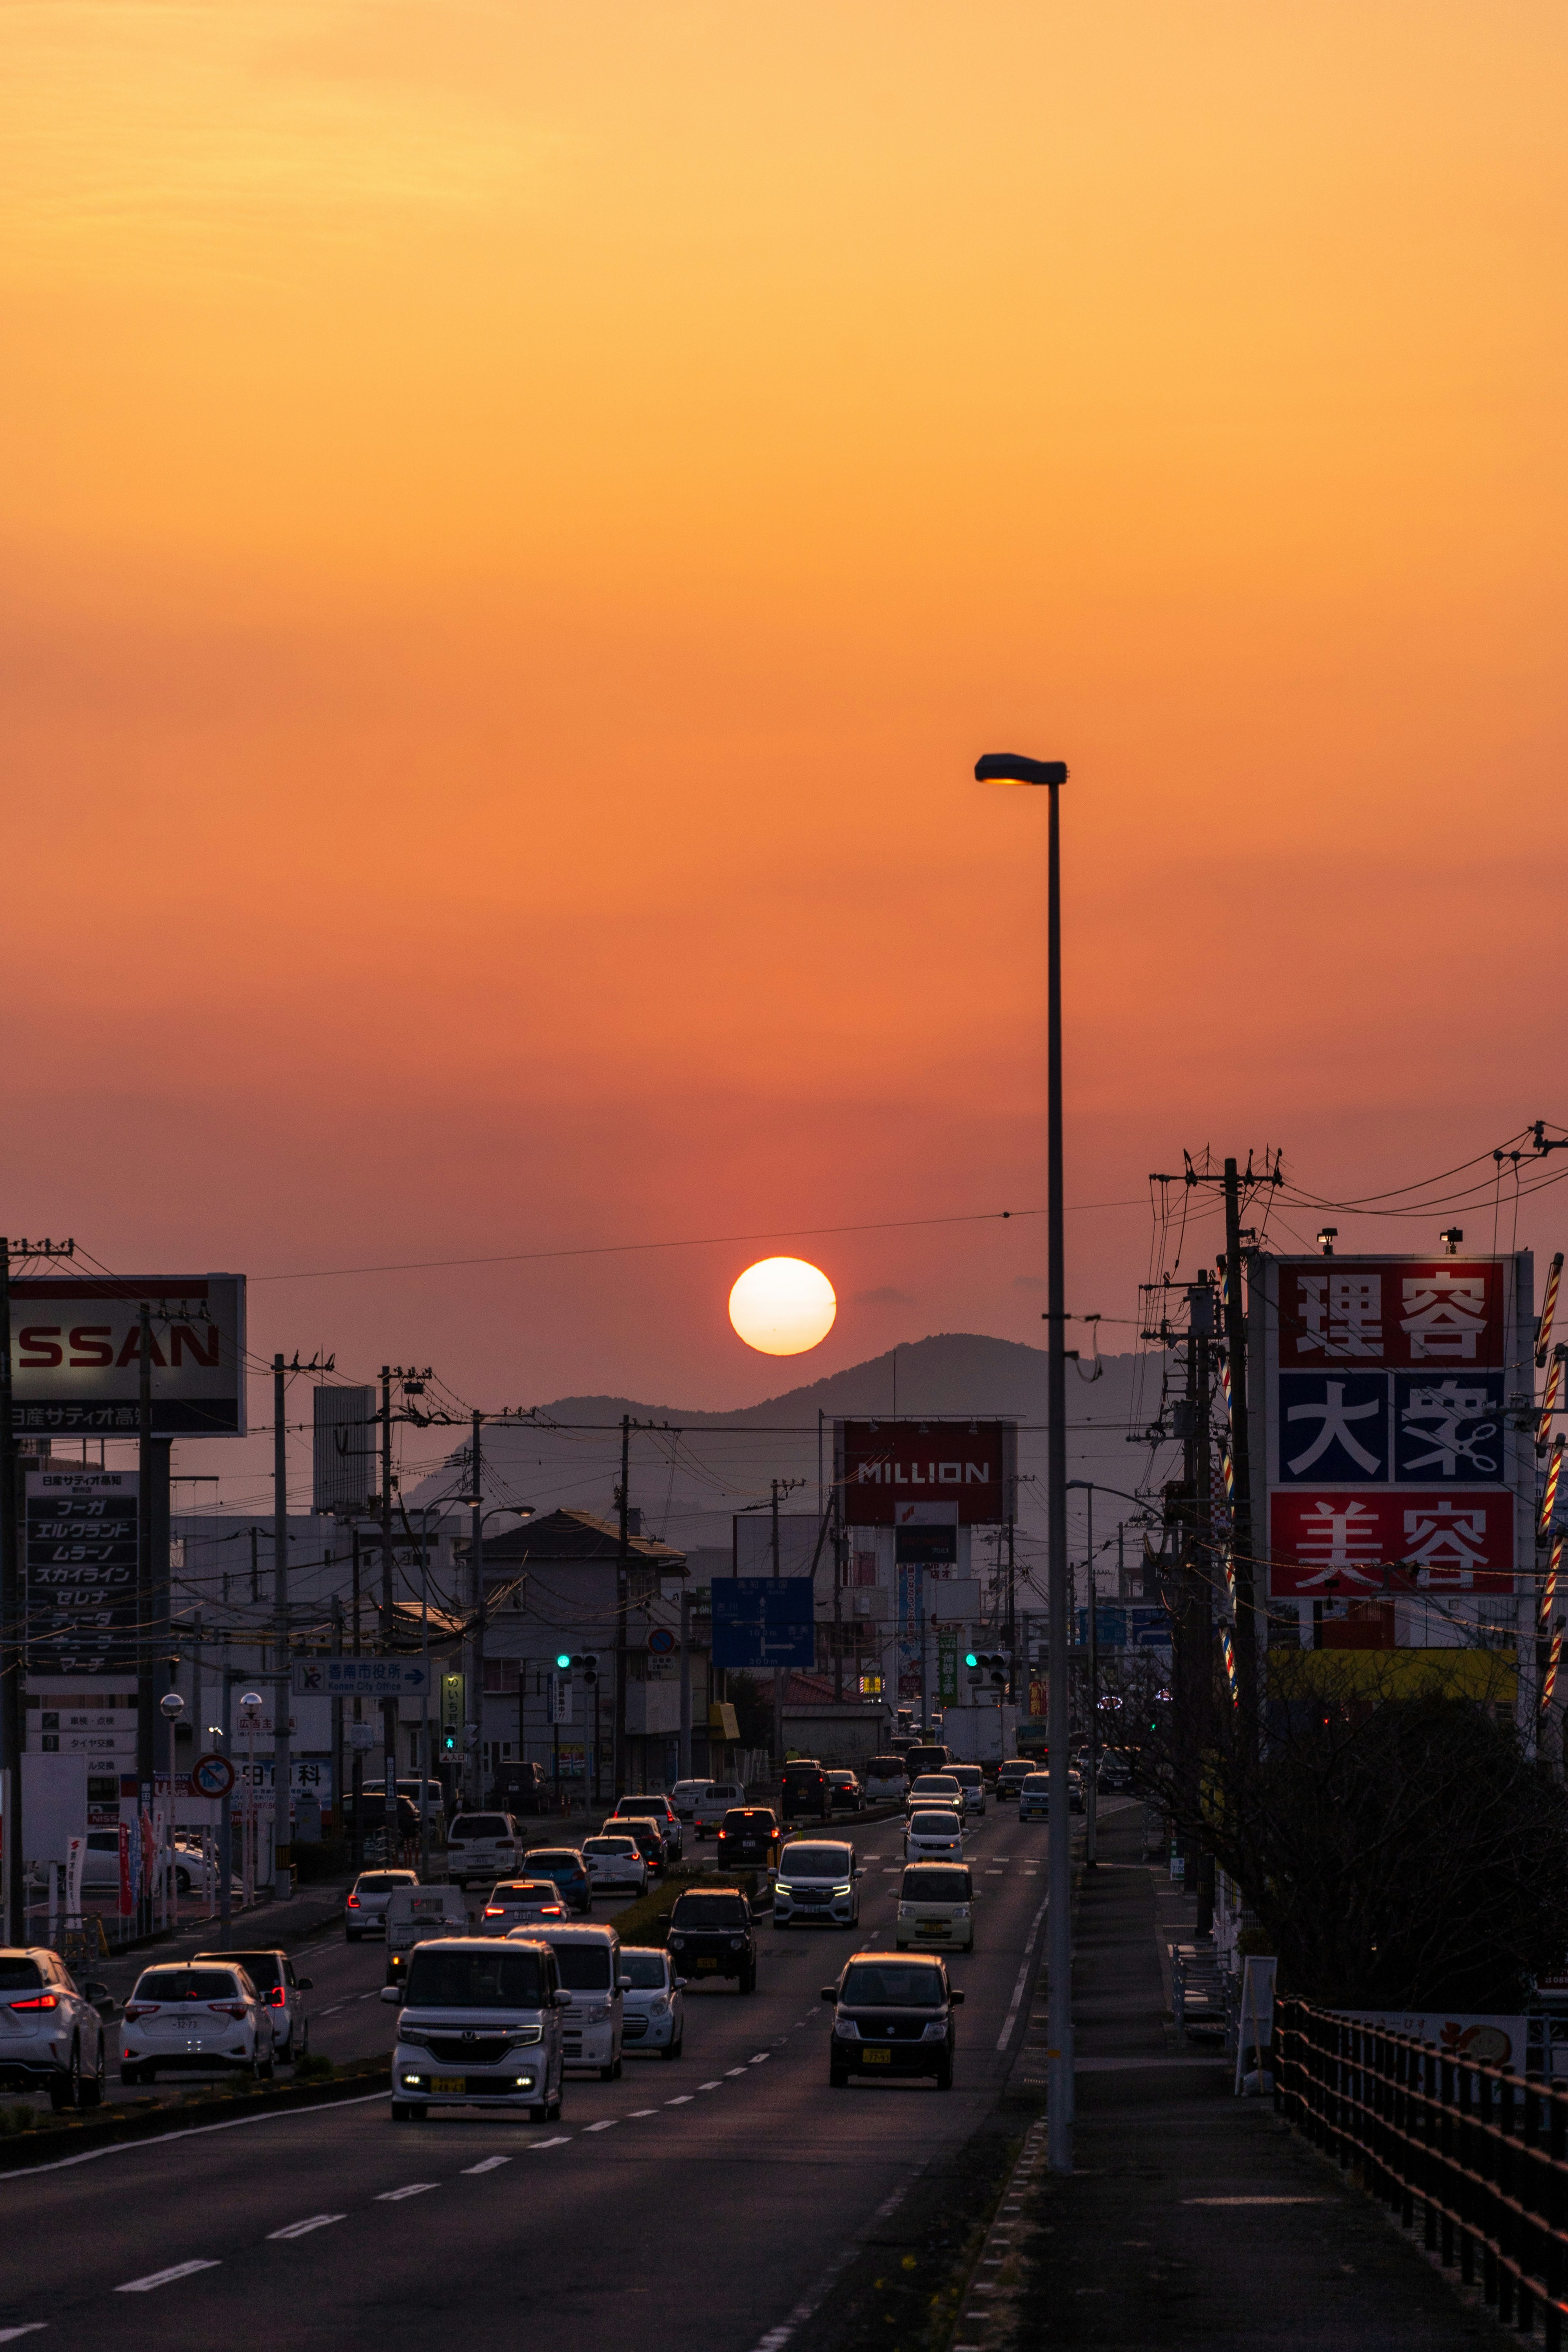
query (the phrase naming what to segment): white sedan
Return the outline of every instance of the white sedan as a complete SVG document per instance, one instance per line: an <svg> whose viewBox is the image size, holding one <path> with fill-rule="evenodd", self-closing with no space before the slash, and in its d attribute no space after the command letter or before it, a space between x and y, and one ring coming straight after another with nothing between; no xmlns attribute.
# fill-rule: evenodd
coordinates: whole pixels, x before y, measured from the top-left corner
<svg viewBox="0 0 1568 2352"><path fill-rule="evenodd" d="M960 1863L963 1860L963 1825L956 1812L945 1807L924 1809L910 1815L904 1828L904 1858L907 1863L928 1861Z"/></svg>
<svg viewBox="0 0 1568 2352"><path fill-rule="evenodd" d="M584 1840L582 1850L594 1894L628 1889L638 1895L647 1890L647 1866L635 1837L603 1834Z"/></svg>
<svg viewBox="0 0 1568 2352"><path fill-rule="evenodd" d="M684 2032L683 1979L675 1974L669 1953L655 1948L622 1947L618 1958L623 1994L623 2051L656 2052L662 2060L674 2060L681 2056Z"/></svg>

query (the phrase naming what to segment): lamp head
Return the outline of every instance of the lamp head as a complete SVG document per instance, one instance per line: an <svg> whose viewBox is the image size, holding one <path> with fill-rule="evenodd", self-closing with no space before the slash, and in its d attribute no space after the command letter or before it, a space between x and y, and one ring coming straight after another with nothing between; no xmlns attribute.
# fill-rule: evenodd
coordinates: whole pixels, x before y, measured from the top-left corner
<svg viewBox="0 0 1568 2352"><path fill-rule="evenodd" d="M185 1704L182 1696L176 1691L170 1691L163 1696L160 1702L160 1710L167 1721L174 1723L184 1712Z"/></svg>
<svg viewBox="0 0 1568 2352"><path fill-rule="evenodd" d="M1066 762L1039 761L1022 755L1008 753L985 754L977 761L974 772L975 781L1026 786L1059 786L1068 779L1068 770Z"/></svg>

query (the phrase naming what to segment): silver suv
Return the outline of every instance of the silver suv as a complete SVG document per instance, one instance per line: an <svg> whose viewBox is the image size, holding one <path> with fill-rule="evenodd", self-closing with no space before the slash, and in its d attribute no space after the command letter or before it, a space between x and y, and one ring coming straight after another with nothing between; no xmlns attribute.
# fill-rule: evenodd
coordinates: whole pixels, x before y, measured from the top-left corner
<svg viewBox="0 0 1568 2352"><path fill-rule="evenodd" d="M382 2000L402 2004L392 2063L391 2116L409 2121L438 2105L467 2105L526 2110L534 2123L558 2120L562 2103L563 2058L563 2011L572 1997L561 1990L556 1957L542 1942L514 1937L503 1941L458 1938L424 1941L411 1953L405 1983L382 1989Z"/></svg>
<svg viewBox="0 0 1568 2352"><path fill-rule="evenodd" d="M47 2090L54 2110L97 2106L103 2098L107 2067L107 2039L97 2002L109 2000L108 1987L91 1981L82 1992L57 1954L47 1948L0 1948L0 2089L20 2091Z"/></svg>

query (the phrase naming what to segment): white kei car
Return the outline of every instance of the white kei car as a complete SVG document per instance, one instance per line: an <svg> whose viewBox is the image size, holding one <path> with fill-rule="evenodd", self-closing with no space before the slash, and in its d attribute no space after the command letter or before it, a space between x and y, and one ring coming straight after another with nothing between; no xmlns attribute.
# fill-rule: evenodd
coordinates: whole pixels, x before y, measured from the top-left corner
<svg viewBox="0 0 1568 2352"><path fill-rule="evenodd" d="M585 1839L581 1849L595 1894L629 1888L638 1895L647 1891L647 1866L636 1839L630 1835L605 1834Z"/></svg>
<svg viewBox="0 0 1568 2352"><path fill-rule="evenodd" d="M675 1973L670 1956L664 1948L623 1947L618 1957L623 1988L623 2049L628 2054L636 2051L655 2053L666 2062L681 2057L683 2046L684 2017L682 1993L685 1980Z"/></svg>
<svg viewBox="0 0 1568 2352"><path fill-rule="evenodd" d="M269 2080L274 2072L274 2039L270 2014L247 1971L237 1965L204 1963L165 1963L144 1970L123 2010L121 2032L121 2080L129 2086L153 2081L159 2072L242 2073L256 2080Z"/></svg>
<svg viewBox="0 0 1568 2352"><path fill-rule="evenodd" d="M928 1861L959 1863L964 1860L962 1822L952 1810L943 1807L921 1810L910 1816L904 1828L904 1857L907 1864Z"/></svg>

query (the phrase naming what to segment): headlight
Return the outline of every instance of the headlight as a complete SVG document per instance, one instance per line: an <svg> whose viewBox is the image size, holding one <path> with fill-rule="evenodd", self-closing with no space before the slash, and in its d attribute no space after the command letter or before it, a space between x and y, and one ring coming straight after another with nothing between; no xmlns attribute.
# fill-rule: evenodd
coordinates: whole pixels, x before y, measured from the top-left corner
<svg viewBox="0 0 1568 2352"><path fill-rule="evenodd" d="M954 1907L953 1917L960 1919L967 1919L970 1916L970 1905L961 1905Z"/></svg>
<svg viewBox="0 0 1568 2352"><path fill-rule="evenodd" d="M530 2043L541 2041L542 2026L535 2024L514 2026L507 2029L506 2039L511 2044Z"/></svg>
<svg viewBox="0 0 1568 2352"><path fill-rule="evenodd" d="M925 2025L922 2038L926 2041L945 2040L947 2032L945 2021L934 2021Z"/></svg>
<svg viewBox="0 0 1568 2352"><path fill-rule="evenodd" d="M669 2005L668 1997L660 1993L648 2004L648 2015L658 2016L665 2014Z"/></svg>
<svg viewBox="0 0 1568 2352"><path fill-rule="evenodd" d="M742 1949L744 1945L744 1938L733 1936L730 1940L730 1948L738 1951Z"/></svg>
<svg viewBox="0 0 1568 2352"><path fill-rule="evenodd" d="M775 1895L793 1897L794 1890L793 1885L779 1880L775 1885Z"/></svg>
<svg viewBox="0 0 1568 2352"><path fill-rule="evenodd" d="M853 1890L851 1882L835 1886L832 1891L835 1897L846 1897L851 1895Z"/></svg>
<svg viewBox="0 0 1568 2352"><path fill-rule="evenodd" d="M429 2037L426 2031L412 2027L400 2027L397 2037L400 2042L409 2045L427 2046Z"/></svg>
<svg viewBox="0 0 1568 2352"><path fill-rule="evenodd" d="M834 2030L837 2034L843 2038L860 2038L858 2023L852 2019L839 2014L836 2016Z"/></svg>
<svg viewBox="0 0 1568 2352"><path fill-rule="evenodd" d="M670 1947L676 1948L683 1948L686 1939L684 1934L678 1932L671 1932L668 1937L668 1940Z"/></svg>

